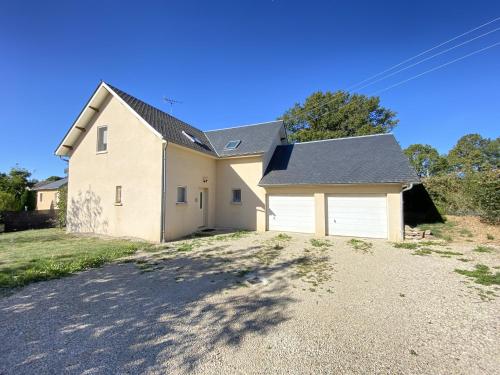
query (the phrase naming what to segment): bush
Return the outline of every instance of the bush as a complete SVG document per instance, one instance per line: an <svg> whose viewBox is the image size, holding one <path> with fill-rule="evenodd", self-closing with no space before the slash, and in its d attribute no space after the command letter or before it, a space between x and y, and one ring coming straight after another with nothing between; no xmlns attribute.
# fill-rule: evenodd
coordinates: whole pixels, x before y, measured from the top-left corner
<svg viewBox="0 0 500 375"><path fill-rule="evenodd" d="M423 184L431 197L440 214L464 215L469 214L478 214L477 208L472 198L471 190L473 190L470 178L462 178L455 174L445 174L424 179Z"/></svg>
<svg viewBox="0 0 500 375"><path fill-rule="evenodd" d="M496 170L485 172L477 174L474 194L473 198L475 203L480 210L480 216L483 221L494 224L500 224L500 171Z"/></svg>
<svg viewBox="0 0 500 375"><path fill-rule="evenodd" d="M58 190L57 208L58 210L57 216L58 214L58 223L59 227L65 227L66 225L67 211L67 185L62 187Z"/></svg>
<svg viewBox="0 0 500 375"><path fill-rule="evenodd" d="M432 198L435 205L442 214L461 215L479 215L483 221L495 224L500 223L500 171L496 170L470 173L463 176L453 173L444 175L434 176L423 180L423 184Z"/></svg>

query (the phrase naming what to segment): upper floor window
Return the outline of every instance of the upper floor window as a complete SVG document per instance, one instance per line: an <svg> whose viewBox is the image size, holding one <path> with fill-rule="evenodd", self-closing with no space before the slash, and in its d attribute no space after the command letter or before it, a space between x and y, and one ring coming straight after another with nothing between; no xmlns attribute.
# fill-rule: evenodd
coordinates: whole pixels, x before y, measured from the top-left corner
<svg viewBox="0 0 500 375"><path fill-rule="evenodd" d="M107 135L108 131L107 126L101 126L97 128L97 152L103 152L107 151Z"/></svg>
<svg viewBox="0 0 500 375"><path fill-rule="evenodd" d="M224 149L227 150L233 150L237 148L241 142L240 140L231 140L225 145Z"/></svg>
<svg viewBox="0 0 500 375"><path fill-rule="evenodd" d="M40 192L39 195L39 199L41 203L43 200L43 193Z"/></svg>
<svg viewBox="0 0 500 375"><path fill-rule="evenodd" d="M184 131L182 131L182 134L192 142L195 143L202 145L203 145L203 142L197 138L197 137Z"/></svg>

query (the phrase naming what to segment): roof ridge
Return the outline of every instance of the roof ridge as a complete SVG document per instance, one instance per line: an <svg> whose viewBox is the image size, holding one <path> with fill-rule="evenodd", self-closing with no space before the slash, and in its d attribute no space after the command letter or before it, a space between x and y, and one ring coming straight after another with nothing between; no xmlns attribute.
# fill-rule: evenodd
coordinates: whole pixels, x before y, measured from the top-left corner
<svg viewBox="0 0 500 375"><path fill-rule="evenodd" d="M283 120L272 120L274 121L260 122L261 123L248 124L236 126L224 128L215 129L204 131L205 133L219 131L224 130L235 129L245 127L256 126L260 126L277 122L283 122Z"/></svg>
<svg viewBox="0 0 500 375"><path fill-rule="evenodd" d="M313 143L322 142L351 139L360 138L370 137L381 136L385 136L390 135L394 137L393 133L382 133L380 134L376 134L357 136L334 138L319 140L300 142L299 142L288 144L291 145L297 145ZM282 146L286 146L284 145L279 145Z"/></svg>
<svg viewBox="0 0 500 375"><path fill-rule="evenodd" d="M135 96L128 93L106 82L103 82L113 90L118 90L136 100L160 112L165 115L183 123L189 127L195 129L195 130L203 133L203 130L200 129L176 117L152 105L140 99Z"/></svg>

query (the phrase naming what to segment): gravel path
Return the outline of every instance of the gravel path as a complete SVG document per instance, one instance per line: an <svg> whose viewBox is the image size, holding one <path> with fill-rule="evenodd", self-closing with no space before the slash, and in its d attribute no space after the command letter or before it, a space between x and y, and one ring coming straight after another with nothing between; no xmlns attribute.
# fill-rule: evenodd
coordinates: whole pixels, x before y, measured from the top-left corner
<svg viewBox="0 0 500 375"><path fill-rule="evenodd" d="M333 238L329 247L312 247L307 235L293 235L291 240L272 240L276 233L264 233L226 242L206 244L191 251L174 253L171 249L155 254L141 254L131 262L114 264L63 279L34 284L0 300L0 374L46 374L187 373L220 374L315 373L466 374L496 374L500 372L500 291L479 285L454 272L454 268L471 269L477 261L493 267L500 265L499 252L483 254L471 253L474 244L453 245L453 251L462 251L471 262L460 262L457 256L443 259L440 255L413 256L411 250L394 248L386 241L372 241L373 247L366 252L355 250L348 244L348 239ZM247 282L255 277L258 283Z"/></svg>

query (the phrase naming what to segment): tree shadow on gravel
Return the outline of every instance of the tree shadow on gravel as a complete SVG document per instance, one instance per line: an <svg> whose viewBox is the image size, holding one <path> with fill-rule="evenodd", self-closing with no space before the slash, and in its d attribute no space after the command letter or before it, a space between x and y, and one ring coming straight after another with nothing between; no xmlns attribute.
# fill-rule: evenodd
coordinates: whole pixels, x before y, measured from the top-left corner
<svg viewBox="0 0 500 375"><path fill-rule="evenodd" d="M241 248L232 252L230 258L215 251L209 252L212 256L208 259L203 252L151 256L138 265L125 262L82 273L72 277L32 285L9 297L0 299L0 334L3 343L0 352L0 374L39 373L140 373L149 371L162 373L189 372L195 369L200 362L215 359L221 346L237 348L247 336L263 335L288 319L287 308L294 300L288 296L286 278L281 277L290 266L291 262L276 262L268 266L249 264L249 252L256 250ZM270 284L247 287L241 274L250 273L269 280Z"/></svg>

